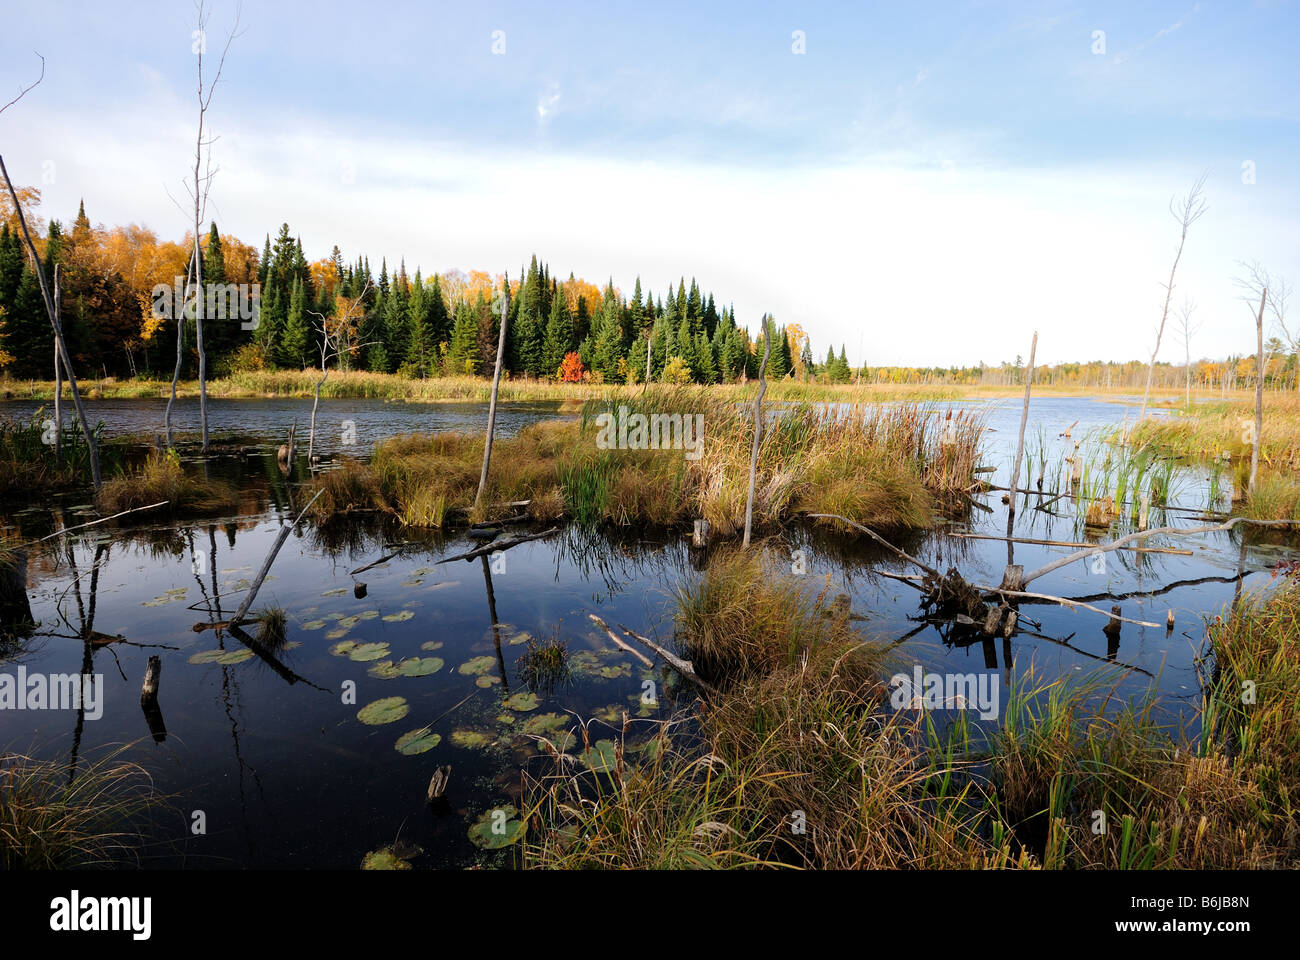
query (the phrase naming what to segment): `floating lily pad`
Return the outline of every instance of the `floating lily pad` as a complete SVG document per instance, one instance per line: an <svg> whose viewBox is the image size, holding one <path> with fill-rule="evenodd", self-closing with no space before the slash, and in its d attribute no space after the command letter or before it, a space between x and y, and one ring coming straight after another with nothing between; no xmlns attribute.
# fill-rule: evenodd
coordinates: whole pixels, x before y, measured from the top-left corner
<svg viewBox="0 0 1300 960"><path fill-rule="evenodd" d="M382 619L386 622L400 622L412 619L415 615L413 611L409 610L402 610L395 613L383 616Z"/></svg>
<svg viewBox="0 0 1300 960"><path fill-rule="evenodd" d="M369 642L354 645L348 652L349 659L359 662L367 662L381 659L389 654L390 648L388 642Z"/></svg>
<svg viewBox="0 0 1300 960"><path fill-rule="evenodd" d="M357 645L355 641L347 640L335 644L331 646L329 651L332 655L341 656L347 656L352 649Z"/></svg>
<svg viewBox="0 0 1300 960"><path fill-rule="evenodd" d="M573 732L566 730L559 730L543 735L545 740L551 744L557 752L564 753L572 749L576 744L578 740L577 736ZM544 746L540 743L536 744L540 750L545 750Z"/></svg>
<svg viewBox="0 0 1300 960"><path fill-rule="evenodd" d="M465 675L481 675L486 673L497 665L497 661L495 657L488 655L473 658L458 667L458 672Z"/></svg>
<svg viewBox="0 0 1300 960"><path fill-rule="evenodd" d="M326 639L335 640L345 636L350 631L346 628L337 628L331 630L326 633Z"/></svg>
<svg viewBox="0 0 1300 960"><path fill-rule="evenodd" d="M497 675L483 675L476 678L475 685L481 688L488 688L494 685L500 684L501 680Z"/></svg>
<svg viewBox="0 0 1300 960"><path fill-rule="evenodd" d="M534 693L528 692L519 692L509 697L504 701L504 705L509 709L518 712L526 712L536 709L539 704L539 699Z"/></svg>
<svg viewBox="0 0 1300 960"><path fill-rule="evenodd" d="M601 667L596 671L599 676L606 679L613 679L623 677L631 676L631 669L629 664L625 664Z"/></svg>
<svg viewBox="0 0 1300 960"><path fill-rule="evenodd" d="M508 643L510 645L520 645L525 644L532 640L533 638L531 634L527 632L521 632L513 635L509 638Z"/></svg>
<svg viewBox="0 0 1300 960"><path fill-rule="evenodd" d="M368 853L363 858L362 870L411 870L408 860L423 852L418 846L406 843L401 843Z"/></svg>
<svg viewBox="0 0 1300 960"><path fill-rule="evenodd" d="M394 679L400 675L395 664L390 660L385 660L370 667L367 672L371 676L382 679Z"/></svg>
<svg viewBox="0 0 1300 960"><path fill-rule="evenodd" d="M187 661L192 664L204 664L215 663L223 665L232 665L244 662L252 658L254 654L252 650L245 648L235 650L225 650L217 649L204 651L191 655Z"/></svg>
<svg viewBox="0 0 1300 960"><path fill-rule="evenodd" d="M423 753L437 746L442 739L440 734L432 732L430 728L426 727L416 730L410 731L399 738L395 744L395 749L404 755L415 755Z"/></svg>
<svg viewBox="0 0 1300 960"><path fill-rule="evenodd" d="M440 657L416 657L405 659L397 665L399 673L403 676L410 677L426 676L441 671L446 662Z"/></svg>
<svg viewBox="0 0 1300 960"><path fill-rule="evenodd" d="M452 732L450 736L451 742L456 746L467 749L485 749L491 745L493 741L492 735L486 732L469 728L461 728Z"/></svg>
<svg viewBox="0 0 1300 960"><path fill-rule="evenodd" d="M581 756L583 761L592 772L605 773L611 772L617 767L617 746L613 741L606 739L601 739L584 751Z"/></svg>
<svg viewBox="0 0 1300 960"><path fill-rule="evenodd" d="M369 704L358 711L357 717L363 724L376 726L395 722L406 716L409 711L409 705L405 698L397 696L380 699Z"/></svg>
<svg viewBox="0 0 1300 960"><path fill-rule="evenodd" d="M379 610L365 610L356 615L360 620L372 620L378 618L379 614Z"/></svg>
<svg viewBox="0 0 1300 960"><path fill-rule="evenodd" d="M302 629L312 631L319 630L325 627L326 621L322 619L313 620L302 623Z"/></svg>
<svg viewBox="0 0 1300 960"><path fill-rule="evenodd" d="M521 729L524 734L546 734L564 727L568 718L558 713L550 712L548 713L536 714L526 720Z"/></svg>
<svg viewBox="0 0 1300 960"><path fill-rule="evenodd" d="M336 588L324 592L320 595L324 597L344 596L347 592L347 588Z"/></svg>
<svg viewBox="0 0 1300 960"><path fill-rule="evenodd" d="M360 621L360 616L348 616L338 620L338 626L349 629L357 625Z"/></svg>
<svg viewBox="0 0 1300 960"><path fill-rule="evenodd" d="M435 651L442 648L444 646L443 642L437 641L428 641L420 645L422 650L431 651Z"/></svg>
<svg viewBox="0 0 1300 960"><path fill-rule="evenodd" d="M400 584L403 587L413 587L421 585L424 581L419 578L405 581Z"/></svg>
<svg viewBox="0 0 1300 960"><path fill-rule="evenodd" d="M492 810L486 811L468 831L469 840L481 849L500 849L514 843L524 835L525 824L517 818L518 812L513 805L507 804Z"/></svg>

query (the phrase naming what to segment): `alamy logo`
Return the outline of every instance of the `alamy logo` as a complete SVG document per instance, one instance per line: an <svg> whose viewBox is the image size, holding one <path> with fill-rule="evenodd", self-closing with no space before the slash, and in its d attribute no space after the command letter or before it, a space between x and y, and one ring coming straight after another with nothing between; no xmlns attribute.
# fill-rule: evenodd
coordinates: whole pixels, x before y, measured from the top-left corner
<svg viewBox="0 0 1300 960"><path fill-rule="evenodd" d="M26 667L18 666L16 674L0 673L0 710L87 710L86 719L98 720L102 715L103 676L99 674L56 674L28 673Z"/></svg>
<svg viewBox="0 0 1300 960"><path fill-rule="evenodd" d="M911 709L969 709L977 711L982 720L996 719L1000 710L1000 677L995 674L951 674L925 673L918 664L911 675L900 673L891 676L891 704L896 710Z"/></svg>
<svg viewBox="0 0 1300 960"><path fill-rule="evenodd" d="M134 940L148 940L151 935L151 897L81 897L78 890L73 889L69 897L54 898L51 902L50 929L57 932L102 931L131 931Z"/></svg>
<svg viewBox="0 0 1300 960"><path fill-rule="evenodd" d="M703 454L704 414L653 414L629 413L629 407L618 406L617 415L606 412L596 416L595 422L599 430L595 442L599 449L653 450L668 449L682 449L687 460L698 460Z"/></svg>
<svg viewBox="0 0 1300 960"><path fill-rule="evenodd" d="M241 319L241 329L251 331L257 329L260 321L260 284L202 284L203 319ZM177 276L172 285L161 283L154 286L152 292L152 314L157 319L172 319L182 316L193 317L198 297L186 278Z"/></svg>

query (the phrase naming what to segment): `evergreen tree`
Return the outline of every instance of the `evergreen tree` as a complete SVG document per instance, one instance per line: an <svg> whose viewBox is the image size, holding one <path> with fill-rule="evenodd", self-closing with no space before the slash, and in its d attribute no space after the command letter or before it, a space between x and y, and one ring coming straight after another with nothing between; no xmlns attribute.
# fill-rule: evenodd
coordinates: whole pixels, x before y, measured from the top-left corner
<svg viewBox="0 0 1300 960"><path fill-rule="evenodd" d="M306 292L300 279L295 277L291 289L290 300L283 334L280 340L277 361L283 366L300 369L305 366L308 352L312 342L312 331L306 311Z"/></svg>
<svg viewBox="0 0 1300 960"><path fill-rule="evenodd" d="M478 324L475 311L462 299L457 305L446 360L447 371L454 375L474 374L478 372L480 363L478 335Z"/></svg>
<svg viewBox="0 0 1300 960"><path fill-rule="evenodd" d="M550 312L545 332L543 348L544 367L550 377L556 377L565 356L572 350L574 345L573 324L564 296L562 294L553 296Z"/></svg>

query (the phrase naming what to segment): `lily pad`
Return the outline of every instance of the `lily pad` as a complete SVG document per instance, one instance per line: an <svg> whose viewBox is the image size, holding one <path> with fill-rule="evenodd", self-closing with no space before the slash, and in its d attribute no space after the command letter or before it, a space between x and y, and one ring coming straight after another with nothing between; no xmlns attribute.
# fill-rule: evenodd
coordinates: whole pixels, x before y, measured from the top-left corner
<svg viewBox="0 0 1300 960"><path fill-rule="evenodd" d="M349 659L359 662L367 662L381 659L389 654L389 645L386 641L355 644L348 652Z"/></svg>
<svg viewBox="0 0 1300 960"><path fill-rule="evenodd" d="M401 843L396 845L367 853L364 858L361 869L378 871L391 870L411 870L408 860L422 852L420 847L405 843Z"/></svg>
<svg viewBox="0 0 1300 960"><path fill-rule="evenodd" d="M609 773L616 769L617 763L617 746L613 741L606 739L601 739L584 751L581 756L585 765L594 772L601 773Z"/></svg>
<svg viewBox="0 0 1300 960"><path fill-rule="evenodd" d="M215 663L223 665L232 665L244 662L252 658L254 654L252 650L245 648L236 650L225 650L217 649L204 651L191 655L187 661L192 664L206 664Z"/></svg>
<svg viewBox="0 0 1300 960"><path fill-rule="evenodd" d="M369 704L358 711L357 717L363 724L375 726L396 722L406 716L409 711L409 705L405 698L397 696L380 699Z"/></svg>
<svg viewBox="0 0 1300 960"><path fill-rule="evenodd" d="M483 675L476 678L475 685L481 688L488 688L494 685L500 684L501 680L497 675Z"/></svg>
<svg viewBox="0 0 1300 960"><path fill-rule="evenodd" d="M435 651L443 647L444 643L440 641L428 641L420 645L422 650L431 651Z"/></svg>
<svg viewBox="0 0 1300 960"><path fill-rule="evenodd" d="M504 701L504 705L509 709L518 712L527 712L536 709L539 704L539 699L534 693L528 692L519 692L509 697Z"/></svg>
<svg viewBox="0 0 1300 960"><path fill-rule="evenodd" d="M486 732L469 728L461 728L452 732L450 736L451 742L456 746L467 749L485 749L491 745L493 741L492 735Z"/></svg>
<svg viewBox="0 0 1300 960"><path fill-rule="evenodd" d="M331 646L329 651L332 655L339 656L347 656L353 648L357 645L355 641L347 640L335 644Z"/></svg>
<svg viewBox="0 0 1300 960"><path fill-rule="evenodd" d="M464 675L482 675L486 673L497 665L497 661L495 657L486 655L484 656L476 657L462 664L458 668L458 672Z"/></svg>
<svg viewBox="0 0 1300 960"><path fill-rule="evenodd" d="M382 619L386 622L400 622L412 619L415 615L413 611L409 610L402 610L395 613L383 616Z"/></svg>
<svg viewBox="0 0 1300 960"><path fill-rule="evenodd" d="M302 629L312 631L319 630L325 627L327 621L320 619L313 620L302 623Z"/></svg>
<svg viewBox="0 0 1300 960"><path fill-rule="evenodd" d="M413 587L421 585L424 581L419 578L405 581L400 584L403 587Z"/></svg>
<svg viewBox="0 0 1300 960"><path fill-rule="evenodd" d="M601 667L596 671L599 676L606 679L614 679L631 675L631 669L629 664L624 663L617 665Z"/></svg>
<svg viewBox="0 0 1300 960"><path fill-rule="evenodd" d="M517 819L518 812L513 805L507 804L485 812L468 831L469 840L481 849L500 849L514 843L524 835L525 824Z"/></svg>
<svg viewBox="0 0 1300 960"><path fill-rule="evenodd" d="M404 755L415 755L423 753L437 746L442 739L440 734L432 732L430 728L426 727L416 730L410 731L399 738L395 744L395 749Z"/></svg>
<svg viewBox="0 0 1300 960"><path fill-rule="evenodd" d="M335 628L326 633L326 639L332 640L336 640L345 636L350 631L346 628Z"/></svg>
<svg viewBox="0 0 1300 960"><path fill-rule="evenodd" d="M367 672L371 676L381 679L394 679L400 675L395 664L390 660L386 660L372 665Z"/></svg>
<svg viewBox="0 0 1300 960"><path fill-rule="evenodd" d="M365 610L356 615L360 620L372 620L378 618L379 614L379 610Z"/></svg>
<svg viewBox="0 0 1300 960"><path fill-rule="evenodd" d="M344 596L347 592L347 588L336 588L324 592L320 595L324 597Z"/></svg>
<svg viewBox="0 0 1300 960"><path fill-rule="evenodd" d="M405 659L397 665L397 671L401 676L410 677L426 676L440 671L445 664L443 659L436 657L417 657Z"/></svg>
<svg viewBox="0 0 1300 960"><path fill-rule="evenodd" d="M354 615L342 618L338 620L338 626L349 629L357 625L360 621L360 617Z"/></svg>

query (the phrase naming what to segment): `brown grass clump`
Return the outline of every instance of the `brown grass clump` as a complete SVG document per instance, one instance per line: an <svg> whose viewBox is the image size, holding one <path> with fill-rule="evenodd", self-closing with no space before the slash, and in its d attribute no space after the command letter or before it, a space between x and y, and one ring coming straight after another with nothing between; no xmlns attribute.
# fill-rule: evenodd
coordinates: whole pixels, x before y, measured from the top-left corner
<svg viewBox="0 0 1300 960"><path fill-rule="evenodd" d="M140 468L127 470L105 482L97 497L98 507L105 513L117 513L164 501L169 503L161 509L174 515L204 515L233 510L238 503L236 490L223 481L198 477L186 473L174 451L163 453L153 452Z"/></svg>

